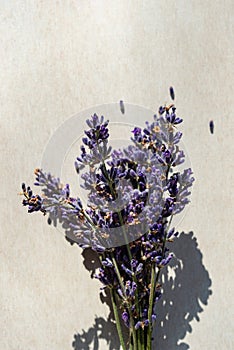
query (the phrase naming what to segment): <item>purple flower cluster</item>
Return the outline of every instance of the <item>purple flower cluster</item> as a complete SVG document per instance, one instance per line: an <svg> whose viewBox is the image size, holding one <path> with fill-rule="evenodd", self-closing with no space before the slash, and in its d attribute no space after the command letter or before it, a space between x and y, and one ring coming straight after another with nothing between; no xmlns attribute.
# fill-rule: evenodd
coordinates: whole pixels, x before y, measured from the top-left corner
<svg viewBox="0 0 234 350"><path fill-rule="evenodd" d="M28 206L28 212L42 211L60 219L68 238L77 243L83 248L91 247L99 254L101 265L95 276L102 283L103 287L112 290L119 299L123 322L130 330L130 336L134 338L134 332L144 332L148 328L152 328L152 323L156 319L155 306L161 295L161 286L159 280L161 270L173 258L173 254L169 250L167 243L172 241L179 234L170 226L173 216L181 212L189 201L190 189L194 180L191 169L186 169L181 173L173 169L183 163L185 158L184 152L178 146L183 133L176 130L175 125L181 123L182 119L176 116L176 107L172 106L159 108L159 116L155 115L152 123L146 122L146 127L142 129L138 127L133 128L133 144L122 150L112 150L108 143L109 134L108 123L102 115L100 119L95 113L87 123L89 129L85 133L80 156L76 159L75 166L83 181L82 185L88 192L88 201L85 208L79 198L70 197L69 185L62 186L59 180L37 168L35 185L42 187L43 196L34 196L30 187L22 186L24 196L23 205Z"/></svg>
<svg viewBox="0 0 234 350"><path fill-rule="evenodd" d="M22 194L24 195L25 199L23 199L22 203L24 206L28 206L28 212L31 213L37 211L41 211L45 216L46 211L43 206L43 199L38 195L33 195L33 192L29 185L26 189L26 187L25 183L22 183Z"/></svg>

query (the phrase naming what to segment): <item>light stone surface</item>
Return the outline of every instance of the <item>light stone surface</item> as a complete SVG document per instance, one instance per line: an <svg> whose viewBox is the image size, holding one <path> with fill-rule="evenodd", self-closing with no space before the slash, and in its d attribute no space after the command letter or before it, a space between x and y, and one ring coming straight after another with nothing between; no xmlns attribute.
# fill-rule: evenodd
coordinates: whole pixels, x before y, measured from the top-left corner
<svg viewBox="0 0 234 350"><path fill-rule="evenodd" d="M191 205L179 228L188 232L193 231L203 258L203 263L212 281L212 294L200 317L200 322L191 321L192 332L187 334L183 341L192 349L232 350L234 346L233 333L233 230L233 110L234 36L233 29L234 4L233 0L215 1L186 0L142 1L35 0L0 0L0 97L1 199L0 298L1 307L0 320L0 350L71 350L74 335L92 327L95 317L108 317L108 308L98 300L99 282L91 280L83 265L79 249L70 246L54 228L48 226L41 215L27 215L18 195L22 181L33 184L33 169L39 166L45 145L58 127L73 114L95 105L122 100L154 109L169 100L168 87L174 85L178 112L185 120L183 127L185 143L196 178ZM215 133L211 136L208 126L210 118L215 121ZM110 349L103 339L99 341L99 350Z"/></svg>

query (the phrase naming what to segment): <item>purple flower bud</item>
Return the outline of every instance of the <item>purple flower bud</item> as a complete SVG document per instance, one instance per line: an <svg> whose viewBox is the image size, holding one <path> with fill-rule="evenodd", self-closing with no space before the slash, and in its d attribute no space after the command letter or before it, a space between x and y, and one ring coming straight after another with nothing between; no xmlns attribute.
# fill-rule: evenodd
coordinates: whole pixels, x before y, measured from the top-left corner
<svg viewBox="0 0 234 350"><path fill-rule="evenodd" d="M209 124L210 129L210 133L213 134L214 132L214 123L212 119Z"/></svg>
<svg viewBox="0 0 234 350"><path fill-rule="evenodd" d="M122 314L122 319L127 327L129 327L129 317L128 312L124 311Z"/></svg>
<svg viewBox="0 0 234 350"><path fill-rule="evenodd" d="M173 257L173 253L170 253L168 256L161 261L160 265L164 266L168 264L172 258Z"/></svg>
<svg viewBox="0 0 234 350"><path fill-rule="evenodd" d="M143 263L141 263L137 266L136 270L136 274L139 274L143 269Z"/></svg>
<svg viewBox="0 0 234 350"><path fill-rule="evenodd" d="M174 124L178 124L183 122L183 119L182 119L178 117L177 117L174 122Z"/></svg>
<svg viewBox="0 0 234 350"><path fill-rule="evenodd" d="M131 131L134 133L134 136L137 136L141 134L141 128L137 127L135 127L134 130Z"/></svg>
<svg viewBox="0 0 234 350"><path fill-rule="evenodd" d="M124 271L130 276L133 276L134 273L123 264L121 266Z"/></svg>
<svg viewBox="0 0 234 350"><path fill-rule="evenodd" d="M107 260L103 260L102 263L103 266L112 267L113 267L113 265L112 261L108 258L105 259Z"/></svg>
<svg viewBox="0 0 234 350"><path fill-rule="evenodd" d="M121 288L118 288L117 291L121 298L123 298L124 297L122 292Z"/></svg>
<svg viewBox="0 0 234 350"><path fill-rule="evenodd" d="M137 287L137 285L133 280L132 285L130 292L130 296L133 297L134 297Z"/></svg>
<svg viewBox="0 0 234 350"><path fill-rule="evenodd" d="M105 258L107 259L102 261L102 265L109 267L113 267L113 265L112 261L108 258Z"/></svg>
<svg viewBox="0 0 234 350"><path fill-rule="evenodd" d="M168 232L167 237L168 238L169 238L173 235L174 235L175 228L173 228Z"/></svg>
<svg viewBox="0 0 234 350"><path fill-rule="evenodd" d="M130 169L129 175L134 178L138 176L137 175L136 172L132 169Z"/></svg>
<svg viewBox="0 0 234 350"><path fill-rule="evenodd" d="M136 267L138 263L137 260L133 259L131 261L131 265L133 268L137 268Z"/></svg>
<svg viewBox="0 0 234 350"><path fill-rule="evenodd" d="M124 104L122 100L120 100L120 110L122 113L123 115L125 113L125 109Z"/></svg>
<svg viewBox="0 0 234 350"><path fill-rule="evenodd" d="M162 159L163 158L158 155L156 155L156 157L160 164L161 162L162 165L166 165L165 161Z"/></svg>
<svg viewBox="0 0 234 350"><path fill-rule="evenodd" d="M157 303L161 297L162 295L163 294L159 291L157 291L155 297L155 303Z"/></svg>
<svg viewBox="0 0 234 350"><path fill-rule="evenodd" d="M173 101L175 99L175 95L173 87L171 86L169 89L170 92L170 96Z"/></svg>
<svg viewBox="0 0 234 350"><path fill-rule="evenodd" d="M165 150L167 151L163 152L163 157L165 160L167 164L169 164L171 160L171 152L169 150Z"/></svg>
<svg viewBox="0 0 234 350"><path fill-rule="evenodd" d="M136 330L140 328L141 326L142 328L142 323L143 322L139 321L135 324L135 328Z"/></svg>
<svg viewBox="0 0 234 350"><path fill-rule="evenodd" d="M161 106L159 108L159 114L162 115L165 111L165 107Z"/></svg>
<svg viewBox="0 0 234 350"><path fill-rule="evenodd" d="M145 128L146 129L143 129L144 134L149 135L150 135L150 131Z"/></svg>
<svg viewBox="0 0 234 350"><path fill-rule="evenodd" d="M67 185L64 187L64 191L63 189L66 198L69 198L70 194L70 191L69 184L65 184Z"/></svg>

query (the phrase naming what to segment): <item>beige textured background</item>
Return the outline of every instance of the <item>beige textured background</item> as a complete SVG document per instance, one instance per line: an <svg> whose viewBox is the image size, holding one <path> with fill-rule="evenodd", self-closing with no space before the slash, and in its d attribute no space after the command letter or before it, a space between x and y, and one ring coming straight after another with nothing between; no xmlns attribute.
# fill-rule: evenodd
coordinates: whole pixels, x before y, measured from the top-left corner
<svg viewBox="0 0 234 350"><path fill-rule="evenodd" d="M17 195L22 181L33 184L33 169L39 165L45 145L58 126L73 114L91 106L121 99L154 109L168 100L168 87L172 84L175 88L178 110L184 118L184 139L196 178L192 204L180 227L186 231L193 230L203 257L203 262L212 280L212 294L198 321L191 322L193 332L186 335L185 341L192 350L203 349L223 349L230 350L234 348L232 319L233 313L233 207L233 80L234 37L233 28L234 4L233 0L213 1L187 0L141 1L89 1L85 0L35 1L0 0L0 86L1 208L0 321L0 350L73 350L72 343L74 334L92 326L95 316L108 316L108 310L98 299L99 283L90 279L89 274L83 267L79 251L76 247L71 247L55 229L48 226L40 215L27 215ZM215 135L210 135L207 124L212 117L215 123ZM105 341L100 341L99 350L109 349Z"/></svg>

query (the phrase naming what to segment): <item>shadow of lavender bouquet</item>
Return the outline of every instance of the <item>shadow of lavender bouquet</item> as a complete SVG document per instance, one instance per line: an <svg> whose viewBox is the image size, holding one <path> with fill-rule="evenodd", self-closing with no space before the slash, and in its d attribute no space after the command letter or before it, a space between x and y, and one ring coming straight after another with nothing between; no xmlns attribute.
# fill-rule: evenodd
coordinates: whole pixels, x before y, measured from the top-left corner
<svg viewBox="0 0 234 350"><path fill-rule="evenodd" d="M194 180L191 168L180 170L185 158L184 152L178 146L183 134L175 127L183 121L176 114L175 105L161 106L152 123L146 122L145 128L135 127L132 131L132 144L121 150L113 150L108 143L109 136L108 121L94 114L87 122L89 128L85 133L80 155L75 162L76 171L83 181L82 185L88 192L87 206L83 204L80 198L71 198L69 184L63 186L58 179L40 169L35 170L36 179L35 186L41 186L43 195L34 194L30 187L22 183L23 205L28 207L28 213L38 211L49 215L49 222L60 222L65 231L66 239L72 243L77 243L82 249L91 248L98 256L100 264L94 275L103 285L103 289L109 293L120 343L123 350L151 350L153 326L156 319L155 308L163 290L161 275L162 270L173 258L172 243L179 234L171 225L173 217L181 212L189 202L190 188Z"/></svg>

